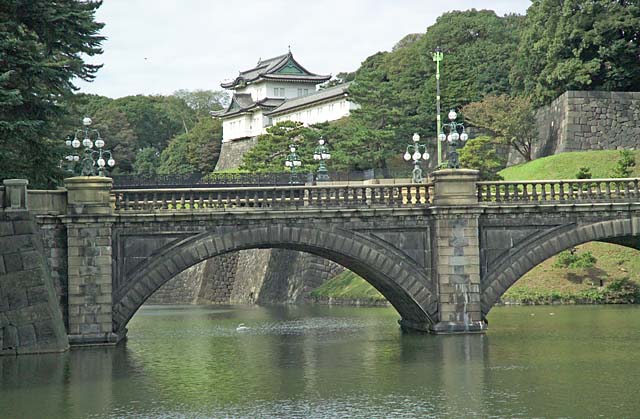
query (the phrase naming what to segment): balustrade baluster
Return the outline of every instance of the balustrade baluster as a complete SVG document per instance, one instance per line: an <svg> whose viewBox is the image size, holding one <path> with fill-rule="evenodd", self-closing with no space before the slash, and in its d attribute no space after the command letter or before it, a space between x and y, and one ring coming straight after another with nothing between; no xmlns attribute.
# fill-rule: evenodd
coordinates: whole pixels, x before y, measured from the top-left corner
<svg viewBox="0 0 640 419"><path fill-rule="evenodd" d="M623 186L624 184L624 198L629 198L630 194L629 187L629 181L627 180L628 181L624 181Z"/></svg>

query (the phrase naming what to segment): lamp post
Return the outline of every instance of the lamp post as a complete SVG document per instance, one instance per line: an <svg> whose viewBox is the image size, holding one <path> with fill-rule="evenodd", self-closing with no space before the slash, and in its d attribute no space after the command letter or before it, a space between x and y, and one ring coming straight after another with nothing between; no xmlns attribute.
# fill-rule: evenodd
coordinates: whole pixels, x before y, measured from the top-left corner
<svg viewBox="0 0 640 419"><path fill-rule="evenodd" d="M319 166L317 172L317 181L328 181L330 180L327 169L325 164L325 160L331 160L331 155L328 148L325 143L325 140L321 137L318 142L319 145L315 148L313 158L319 162Z"/></svg>
<svg viewBox="0 0 640 419"><path fill-rule="evenodd" d="M463 145L468 140L468 136L462 123L456 122L457 114L454 110L450 110L448 117L450 122L442 125L442 130L438 137L440 143L448 142L451 148L451 150L448 155L448 168L460 168L457 149Z"/></svg>
<svg viewBox="0 0 640 419"><path fill-rule="evenodd" d="M443 59L443 53L438 46L432 54L433 59L436 63L436 124L438 134L442 133L441 132L441 125L440 90L440 63ZM442 162L442 147L441 142L437 142L437 163L439 167Z"/></svg>
<svg viewBox="0 0 640 419"><path fill-rule="evenodd" d="M285 167L290 168L290 183L293 184L296 171L296 168L301 166L302 162L300 161L299 157L296 153L296 148L293 144L288 147L290 152L287 156L285 162Z"/></svg>
<svg viewBox="0 0 640 419"><path fill-rule="evenodd" d="M66 145L72 147L73 153L66 156L65 159L68 163L67 170L75 174L86 176L104 176L106 173L106 166L113 167L116 163L112 156L111 151L103 149L105 143L98 130L90 128L92 121L89 117L85 117L82 122L83 124L83 129L76 130L74 137L66 139ZM82 145L84 148L82 157L79 150Z"/></svg>
<svg viewBox="0 0 640 419"><path fill-rule="evenodd" d="M429 155L426 144L419 144L420 138L419 134L414 133L412 137L413 144L409 144L406 148L405 153L403 157L405 161L413 160L414 168L412 172L412 183L420 183L424 180L422 176L422 170L420 166L420 161L423 160L425 161L429 159Z"/></svg>

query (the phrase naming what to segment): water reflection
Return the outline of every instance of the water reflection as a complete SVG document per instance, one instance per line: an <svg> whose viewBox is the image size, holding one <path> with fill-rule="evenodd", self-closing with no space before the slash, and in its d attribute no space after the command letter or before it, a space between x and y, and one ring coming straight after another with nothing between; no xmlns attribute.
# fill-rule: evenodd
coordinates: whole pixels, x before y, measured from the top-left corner
<svg viewBox="0 0 640 419"><path fill-rule="evenodd" d="M170 417L197 418L272 418L468 417L593 417L598 411L607 417L632 417L640 406L633 390L640 377L640 363L634 355L640 344L640 313L639 309L555 308L553 317L547 308L496 309L488 335L431 336L405 335L394 325L397 315L392 309L305 307L185 307L144 308L131 322L128 342L116 348L87 348L63 354L0 358L0 416L10 418L159 418ZM239 333L235 327L244 322L250 329Z"/></svg>

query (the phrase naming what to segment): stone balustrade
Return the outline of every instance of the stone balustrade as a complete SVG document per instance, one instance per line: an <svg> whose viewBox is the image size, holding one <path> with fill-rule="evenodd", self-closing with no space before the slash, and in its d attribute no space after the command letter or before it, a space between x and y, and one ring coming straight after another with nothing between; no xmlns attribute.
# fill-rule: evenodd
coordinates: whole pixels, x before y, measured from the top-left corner
<svg viewBox="0 0 640 419"><path fill-rule="evenodd" d="M575 203L608 202L636 202L640 200L640 179L636 178L626 179L613 179L552 180L512 181L488 182L477 182L478 201L483 204L520 203L530 203L545 204L562 203L566 204Z"/></svg>
<svg viewBox="0 0 640 419"><path fill-rule="evenodd" d="M111 191L116 211L148 211L205 210L223 210L236 208L307 207L323 208L330 207L353 208L381 206L388 207L413 207L428 206L431 201L433 184L401 184L367 185L356 185L249 187L235 188L195 188L173 189L118 189Z"/></svg>

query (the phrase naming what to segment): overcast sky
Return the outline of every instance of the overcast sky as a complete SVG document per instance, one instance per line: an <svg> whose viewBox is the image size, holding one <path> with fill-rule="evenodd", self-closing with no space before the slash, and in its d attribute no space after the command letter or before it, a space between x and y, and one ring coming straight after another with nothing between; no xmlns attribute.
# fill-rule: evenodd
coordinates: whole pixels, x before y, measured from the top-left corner
<svg viewBox="0 0 640 419"><path fill-rule="evenodd" d="M104 53L89 62L104 64L93 83L77 82L82 92L99 94L115 98L135 94L170 94L179 89L201 89L220 90L220 81L237 76L238 71L252 68L260 58L267 58L286 53L289 44L296 59L310 71L321 74L335 74L339 72L356 70L365 58L379 51L390 50L396 42L409 33L422 33L444 12L452 10L491 9L500 15L525 12L531 0L460 0L456 1L410 0L328 0L316 1L294 0L105 0L97 15L97 20L106 24L102 34L108 38L103 44Z"/></svg>

